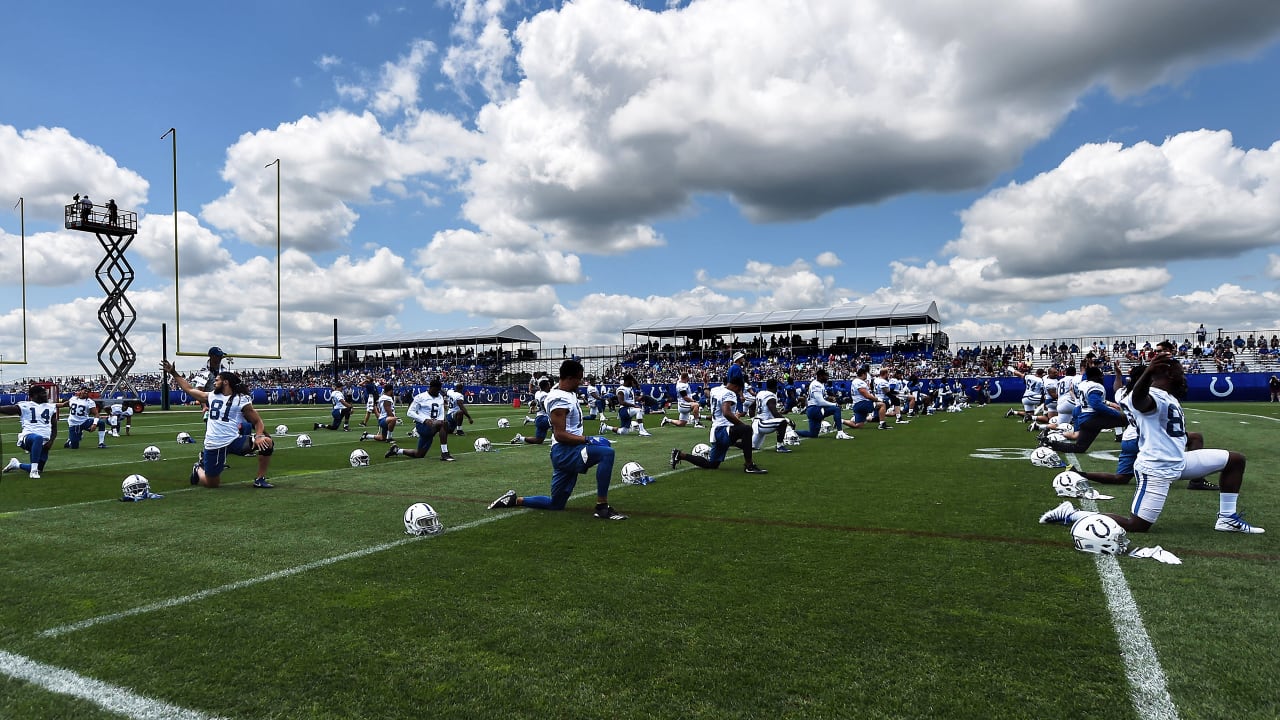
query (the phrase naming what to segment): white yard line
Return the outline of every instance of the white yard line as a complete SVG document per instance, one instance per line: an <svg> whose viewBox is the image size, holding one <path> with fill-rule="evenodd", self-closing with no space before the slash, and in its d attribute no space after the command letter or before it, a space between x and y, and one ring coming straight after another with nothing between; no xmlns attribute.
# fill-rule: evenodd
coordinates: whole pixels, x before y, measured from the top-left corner
<svg viewBox="0 0 1280 720"><path fill-rule="evenodd" d="M106 710L137 720L217 720L216 716L180 707L135 693L131 690L86 677L65 669L41 663L22 656L0 650L0 675L30 683L51 692L86 700Z"/></svg>
<svg viewBox="0 0 1280 720"><path fill-rule="evenodd" d="M1145 629L1139 609L1127 583L1117 557L1111 555L1097 554L1094 559L1120 647L1133 704L1138 716L1144 720L1178 720L1177 710L1168 691L1165 675L1155 650ZM1085 499L1081 501L1082 509L1098 513L1098 506L1093 499ZM1069 462L1079 467L1079 459L1073 454L1068 454Z"/></svg>

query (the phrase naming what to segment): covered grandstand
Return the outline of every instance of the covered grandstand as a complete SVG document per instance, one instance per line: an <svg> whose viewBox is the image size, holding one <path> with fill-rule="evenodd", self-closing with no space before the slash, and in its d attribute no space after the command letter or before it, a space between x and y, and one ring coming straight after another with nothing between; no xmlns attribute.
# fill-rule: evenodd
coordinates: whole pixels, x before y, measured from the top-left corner
<svg viewBox="0 0 1280 720"><path fill-rule="evenodd" d="M895 350L917 351L948 348L948 338L940 329L941 318L935 301L924 303L903 303L880 305L844 305L828 308L681 316L636 322L623 330L623 345L629 347L651 347L658 351L717 351L727 347L758 346L795 352L815 347L837 352L869 352Z"/></svg>
<svg viewBox="0 0 1280 720"><path fill-rule="evenodd" d="M505 362L537 357L542 343L541 338L520 324L457 329L419 331L391 334L369 334L350 337L335 343L316 345L316 361L318 366L329 361L336 351L338 367L351 367L400 364L406 361L421 362L423 358L439 357L448 358L456 362L467 359L491 365L500 365Z"/></svg>

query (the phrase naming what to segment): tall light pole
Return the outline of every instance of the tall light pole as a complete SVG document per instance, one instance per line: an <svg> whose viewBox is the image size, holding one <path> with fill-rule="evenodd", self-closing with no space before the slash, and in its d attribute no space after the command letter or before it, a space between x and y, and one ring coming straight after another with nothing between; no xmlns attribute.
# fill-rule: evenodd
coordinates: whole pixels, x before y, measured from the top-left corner
<svg viewBox="0 0 1280 720"><path fill-rule="evenodd" d="M277 217L277 237L276 241L277 257L277 356L282 355L282 294L281 267L282 263L281 248L281 162L279 158L263 167L268 168L275 164L277 171L277 191L276 195Z"/></svg>

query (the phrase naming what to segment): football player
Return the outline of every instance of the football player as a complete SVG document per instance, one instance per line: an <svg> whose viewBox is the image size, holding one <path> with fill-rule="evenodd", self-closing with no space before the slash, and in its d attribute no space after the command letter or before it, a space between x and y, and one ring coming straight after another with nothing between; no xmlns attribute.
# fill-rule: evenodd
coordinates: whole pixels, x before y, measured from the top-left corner
<svg viewBox="0 0 1280 720"><path fill-rule="evenodd" d="M394 441L384 457L404 456L414 458L422 458L426 457L434 437L438 435L440 440L440 461L445 462L453 462L447 443L449 424L447 418L448 397L442 390L442 381L437 377L430 380L427 390L414 397L407 411L408 417L414 421L418 437L417 448L412 450L401 449Z"/></svg>
<svg viewBox="0 0 1280 720"><path fill-rule="evenodd" d="M449 402L449 408L447 416L449 427L449 432L458 436L462 436L466 433L461 429L462 419L466 418L468 424L474 424L474 421L468 410L465 393L465 387L462 382L458 382L453 389L446 392L446 397Z"/></svg>
<svg viewBox="0 0 1280 720"><path fill-rule="evenodd" d="M543 444L551 428L550 422L545 403L550 393L552 384L550 378L544 376L539 382L538 388L533 397L535 434L532 438L517 434L511 442L515 444Z"/></svg>
<svg viewBox="0 0 1280 720"><path fill-rule="evenodd" d="M268 489L275 486L266 480L266 474L274 448L273 440L266 434L262 419L253 406L249 390L235 373L223 371L215 375L213 392L206 392L196 388L180 375L169 361L162 361L160 369L172 377L181 389L209 407L203 451L199 461L193 466L190 477L190 484L214 488L219 486L228 453L244 456L257 454L257 474L252 487ZM240 434L240 424L249 422L253 428L253 436Z"/></svg>
<svg viewBox="0 0 1280 720"><path fill-rule="evenodd" d="M30 479L40 479L46 465L51 447L57 436L58 416L57 406L49 401L48 388L42 385L31 385L28 392L28 399L13 405L0 406L0 414L19 416L21 427L18 439L18 446L29 453L29 462L23 463L13 457L4 468L3 472L28 471Z"/></svg>
<svg viewBox="0 0 1280 720"><path fill-rule="evenodd" d="M611 428L601 421L601 434L615 429L618 434L626 434L633 430L640 436L648 438L652 434L647 432L643 424L644 411L637 380L630 372L624 375L622 386L618 387L616 394L620 424L617 428Z"/></svg>
<svg viewBox="0 0 1280 720"><path fill-rule="evenodd" d="M627 516L617 511L609 504L607 496L612 479L614 452L608 440L600 436L584 437L582 413L575 396L584 376L582 364L575 360L566 360L561 364L558 383L545 400L551 425L552 442L550 454L552 466L551 494L547 496L517 496L514 490L509 490L489 505L490 510L523 506L551 510L563 510L575 487L579 476L594 466L596 470L597 493L594 517L607 520L626 520Z"/></svg>
<svg viewBox="0 0 1280 720"><path fill-rule="evenodd" d="M98 448L105 448L106 426L104 418L99 417L99 408L97 402L90 397L90 388L84 384L77 388L76 394L68 402L68 434L69 438L64 444L64 448L77 449L85 431L92 431L96 429L98 433Z"/></svg>
<svg viewBox="0 0 1280 720"><path fill-rule="evenodd" d="M824 418L829 416L834 418L837 427L841 427L843 423L840 405L828 399L826 385L829 375L825 368L819 368L807 387L806 414L809 425L808 430L798 430L797 434L803 437L817 438L821 433L821 424ZM851 439L841 430L837 430L836 439ZM881 429L886 427L882 421Z"/></svg>
<svg viewBox="0 0 1280 720"><path fill-rule="evenodd" d="M332 406L331 414L332 418L331 424L325 425L318 423L313 423L313 430L326 429L336 431L341 424L342 430L349 431L349 421L353 405L347 398L343 390L343 384L339 381L335 381L332 387L330 399Z"/></svg>
<svg viewBox="0 0 1280 720"><path fill-rule="evenodd" d="M726 383L711 390L712 422L709 440L711 447L710 455L705 458L675 449L671 452L670 465L673 469L683 460L703 469L717 469L724 460L730 447L739 447L743 452L745 461L744 472L751 474L765 474L767 471L753 463L752 428L741 420L737 412L738 399L742 391L741 376L731 376Z"/></svg>
<svg viewBox="0 0 1280 720"><path fill-rule="evenodd" d="M701 407L694 397L689 384L690 376L687 371L682 371L675 387L677 398L678 419L672 420L664 416L660 424L664 426L668 424L681 427L691 425L696 428L703 428L699 414Z"/></svg>
<svg viewBox="0 0 1280 720"><path fill-rule="evenodd" d="M395 404L392 394L394 390L388 383L376 399L377 422L379 430L376 435L371 435L367 432L362 432L360 441L371 440L382 442L390 442L398 420L395 411Z"/></svg>
<svg viewBox="0 0 1280 720"><path fill-rule="evenodd" d="M112 428L111 433L113 437L119 437L119 431L123 423L126 436L131 434L131 421L134 411L132 404L125 401L122 395L116 395L115 400L110 407L110 413L109 424Z"/></svg>
<svg viewBox="0 0 1280 720"><path fill-rule="evenodd" d="M1087 451L1098 434L1104 429L1122 427L1126 422L1125 415L1120 412L1119 406L1106 400L1106 392L1102 382L1104 378L1102 369L1097 366L1091 366L1085 370L1085 380L1078 383L1076 391L1081 400L1075 434L1064 440L1049 441L1048 446L1057 452L1082 453Z"/></svg>
<svg viewBox="0 0 1280 720"><path fill-rule="evenodd" d="M381 389L371 376L366 376L363 386L366 402L366 414L360 425L367 428L370 417L376 415L378 398L381 393Z"/></svg>
<svg viewBox="0 0 1280 720"><path fill-rule="evenodd" d="M769 378L766 382L766 389L756 394L756 404L758 411L752 423L752 446L754 450L762 449L765 436L773 433L776 437L776 451L780 453L788 453L792 451L784 443L784 437L787 429L792 426L790 421L784 415L779 406L778 395L778 381L774 378Z"/></svg>
<svg viewBox="0 0 1280 720"><path fill-rule="evenodd" d="M855 376L850 385L853 402L852 409L853 419L844 420L842 424L846 427L855 429L863 427L868 419L879 419L879 429L888 429L885 419L886 405L871 392L868 380L870 369L866 366L860 366L857 370Z"/></svg>

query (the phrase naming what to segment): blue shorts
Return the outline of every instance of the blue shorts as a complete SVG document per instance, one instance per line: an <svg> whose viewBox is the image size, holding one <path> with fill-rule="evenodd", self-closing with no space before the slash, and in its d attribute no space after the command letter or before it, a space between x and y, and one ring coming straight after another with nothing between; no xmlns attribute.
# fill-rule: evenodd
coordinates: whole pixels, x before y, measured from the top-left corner
<svg viewBox="0 0 1280 720"><path fill-rule="evenodd" d="M629 427L633 419L631 414L632 410L629 408L624 407L619 410L620 427L625 428Z"/></svg>
<svg viewBox="0 0 1280 720"><path fill-rule="evenodd" d="M226 466L227 453L244 456L256 451L252 436L242 435L228 445L218 449L203 449L201 457L201 465L207 477L219 477Z"/></svg>
<svg viewBox="0 0 1280 720"><path fill-rule="evenodd" d="M715 463L719 463L723 462L731 445L728 426L722 426L714 429L711 436L711 450L707 459L711 462Z"/></svg>
<svg viewBox="0 0 1280 720"><path fill-rule="evenodd" d="M578 477L592 467L598 465L606 477L611 477L614 458L614 450L611 446L597 445L571 445L559 443L552 446L550 453L552 465L551 503L552 509L563 509L575 487Z"/></svg>
<svg viewBox="0 0 1280 720"><path fill-rule="evenodd" d="M438 431L442 438L448 433L447 426L440 426L430 425L419 422L415 422L415 426L418 436L417 448L420 453L424 455L431 445L434 437Z"/></svg>
<svg viewBox="0 0 1280 720"><path fill-rule="evenodd" d="M864 399L855 403L852 407L853 418L855 422L861 423L866 421L867 417L875 414L875 403L869 400Z"/></svg>
<svg viewBox="0 0 1280 720"><path fill-rule="evenodd" d="M1123 475L1132 476L1135 474L1134 467L1135 461L1138 454L1138 439L1122 441L1117 464L1116 475Z"/></svg>
<svg viewBox="0 0 1280 720"><path fill-rule="evenodd" d="M551 425L548 416L540 415L535 418L535 437L540 441L545 440L551 429Z"/></svg>

